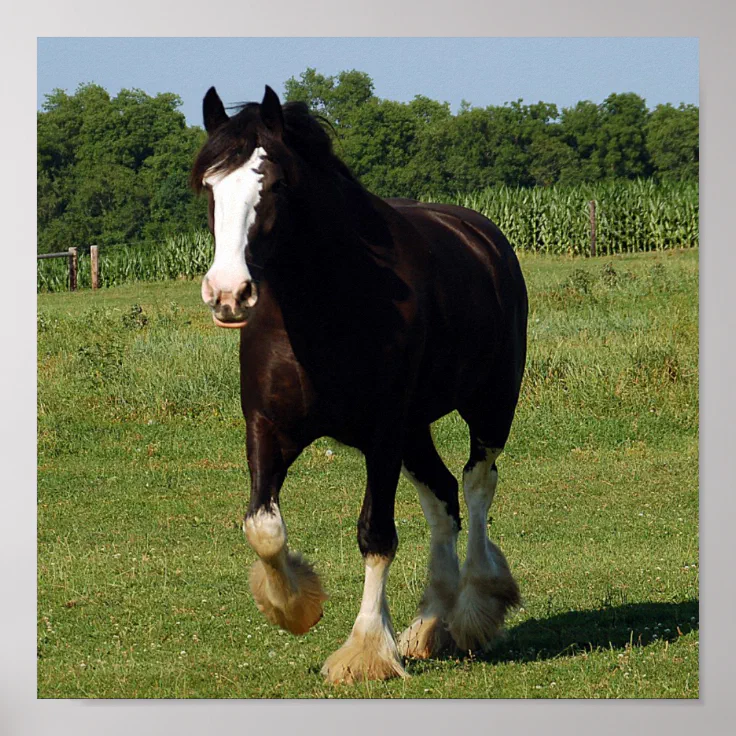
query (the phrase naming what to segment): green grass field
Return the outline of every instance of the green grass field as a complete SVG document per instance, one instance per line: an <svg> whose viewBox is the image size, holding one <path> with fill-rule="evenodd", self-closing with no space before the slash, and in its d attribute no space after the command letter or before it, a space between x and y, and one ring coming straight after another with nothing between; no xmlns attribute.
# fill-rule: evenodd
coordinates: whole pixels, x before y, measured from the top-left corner
<svg viewBox="0 0 736 736"><path fill-rule="evenodd" d="M407 663L410 679L332 687L318 673L323 662L347 637L359 606L364 572L354 533L365 481L361 455L324 438L307 449L288 476L281 498L292 546L315 562L330 595L320 624L299 639L271 627L258 612L248 590L247 571L254 557L239 527L249 491L238 392L237 333L214 328L194 281L132 284L100 291L38 296L38 695L43 698L341 698L384 697L407 698L697 698L699 690L698 515L698 251L692 250L630 255L594 260L531 256L521 259L530 292L529 356L521 400L509 444L499 461L500 483L492 511L491 535L503 548L521 588L525 605L510 619L507 635L488 655ZM409 624L423 589L429 536L414 490L402 478L397 499L398 554L389 580L389 600L396 630ZM452 471L459 475L468 451L465 424L453 414L435 425L436 443Z"/></svg>

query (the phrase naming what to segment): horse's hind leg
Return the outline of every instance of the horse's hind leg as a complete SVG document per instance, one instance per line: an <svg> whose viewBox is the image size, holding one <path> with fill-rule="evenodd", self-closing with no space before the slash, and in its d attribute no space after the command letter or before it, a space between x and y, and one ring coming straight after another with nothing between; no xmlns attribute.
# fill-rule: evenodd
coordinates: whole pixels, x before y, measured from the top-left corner
<svg viewBox="0 0 736 736"><path fill-rule="evenodd" d="M447 627L447 618L453 608L457 594L460 576L456 547L459 529L458 484L439 456L434 445L429 427L423 427L412 432L405 443L402 471L417 489L421 506L430 528L430 552L427 584L416 616L408 628L399 636L399 650L404 656L424 659L438 654L452 642Z"/></svg>
<svg viewBox="0 0 736 736"><path fill-rule="evenodd" d="M259 557L250 572L250 586L258 608L269 621L294 634L304 634L322 617L322 603L327 597L312 566L298 554L288 550L286 528L279 509L278 496L290 462L298 455L298 451L287 452L279 443L267 421L261 417L253 417L247 422L248 460L251 477L251 499L244 523L244 531L249 542Z"/></svg>
<svg viewBox="0 0 736 736"><path fill-rule="evenodd" d="M520 604L519 591L503 553L487 536L487 519L498 481L498 474L495 462L501 451L509 432L487 431L490 441L484 441L471 423L471 454L463 474L463 489L468 511L468 538L466 559L462 568L458 595L448 621L450 633L458 647L465 651L487 648L502 628L508 610Z"/></svg>

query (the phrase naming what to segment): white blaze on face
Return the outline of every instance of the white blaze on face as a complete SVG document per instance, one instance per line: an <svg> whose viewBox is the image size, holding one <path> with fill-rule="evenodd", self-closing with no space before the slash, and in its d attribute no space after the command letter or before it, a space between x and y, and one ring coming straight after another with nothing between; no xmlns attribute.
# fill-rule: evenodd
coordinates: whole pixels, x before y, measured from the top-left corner
<svg viewBox="0 0 736 736"><path fill-rule="evenodd" d="M205 176L204 183L211 187L214 204L215 259L202 282L202 299L209 304L222 292L235 292L243 283L252 280L245 261L245 254L248 233L256 219L256 207L260 199L262 174L257 172L266 154L263 148L257 147L248 161L239 168L225 174L217 173Z"/></svg>

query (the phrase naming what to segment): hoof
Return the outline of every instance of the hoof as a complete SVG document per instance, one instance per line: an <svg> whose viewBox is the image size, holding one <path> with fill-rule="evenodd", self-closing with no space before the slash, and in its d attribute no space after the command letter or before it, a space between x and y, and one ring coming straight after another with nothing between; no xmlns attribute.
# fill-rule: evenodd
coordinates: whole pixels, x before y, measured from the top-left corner
<svg viewBox="0 0 736 736"><path fill-rule="evenodd" d="M396 677L408 677L402 665L395 643L382 632L378 634L364 634L353 632L344 645L327 659L321 671L327 682L334 684L349 684L369 680L384 680Z"/></svg>
<svg viewBox="0 0 736 736"><path fill-rule="evenodd" d="M501 632L508 611L520 605L520 596L518 587L510 573L508 577L494 578L472 576L462 580L460 589L455 605L448 618L448 626L449 632L458 648L463 652L488 649Z"/></svg>
<svg viewBox="0 0 736 736"><path fill-rule="evenodd" d="M252 566L250 574L250 587L258 608L270 622L296 635L304 634L320 620L323 614L322 604L327 598L318 576L314 571L311 565L298 554L289 552L282 570L275 568L259 560Z"/></svg>
<svg viewBox="0 0 736 736"><path fill-rule="evenodd" d="M424 618L418 616L407 629L401 633L398 643L398 650L401 655L408 658L425 659L437 656L451 647L453 643L452 638L445 624L437 617L428 617Z"/></svg>

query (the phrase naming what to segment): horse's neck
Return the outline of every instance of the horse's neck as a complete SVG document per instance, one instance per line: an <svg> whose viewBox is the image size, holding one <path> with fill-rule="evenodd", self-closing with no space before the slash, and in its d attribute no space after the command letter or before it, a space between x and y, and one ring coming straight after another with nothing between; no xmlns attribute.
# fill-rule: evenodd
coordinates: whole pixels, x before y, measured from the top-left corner
<svg viewBox="0 0 736 736"><path fill-rule="evenodd" d="M299 244L300 267L310 271L314 269L325 278L333 277L342 280L360 275L362 281L371 275L364 270L376 254L385 256L393 247L387 223L374 206L372 196L356 184L342 181L340 186L333 185L326 190L315 187L302 205L303 211L298 227L298 239L303 248ZM360 274L354 273L357 268Z"/></svg>
<svg viewBox="0 0 736 736"><path fill-rule="evenodd" d="M283 310L314 310L315 315L332 323L340 323L363 318L366 306L372 300L393 297L395 291L390 266L393 246L388 225L374 205L372 196L360 187L352 184L344 188L321 191L317 188L301 204L303 210L295 220L293 235L280 251L274 290Z"/></svg>

